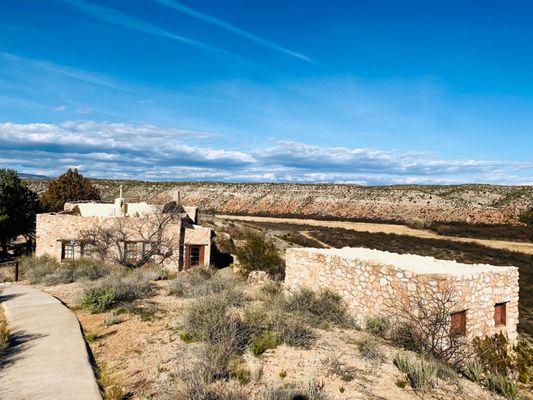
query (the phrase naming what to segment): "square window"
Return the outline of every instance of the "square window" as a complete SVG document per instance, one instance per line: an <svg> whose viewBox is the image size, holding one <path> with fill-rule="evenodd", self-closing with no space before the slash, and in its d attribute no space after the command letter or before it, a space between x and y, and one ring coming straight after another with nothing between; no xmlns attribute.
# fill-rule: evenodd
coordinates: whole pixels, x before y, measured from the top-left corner
<svg viewBox="0 0 533 400"><path fill-rule="evenodd" d="M506 303L496 303L494 307L494 318L495 326L502 326L506 325Z"/></svg>
<svg viewBox="0 0 533 400"><path fill-rule="evenodd" d="M136 260L138 257L138 242L125 242L124 245L124 255L127 260Z"/></svg>
<svg viewBox="0 0 533 400"><path fill-rule="evenodd" d="M96 251L96 247L94 243L90 242L86 242L81 244L81 256L90 258L94 256Z"/></svg>
<svg viewBox="0 0 533 400"><path fill-rule="evenodd" d="M151 251L155 248L155 243L151 242L144 242L143 245L143 254L145 254Z"/></svg>
<svg viewBox="0 0 533 400"><path fill-rule="evenodd" d="M62 259L74 259L76 253L75 244L72 240L67 242L63 242L62 245Z"/></svg>
<svg viewBox="0 0 533 400"><path fill-rule="evenodd" d="M466 335L466 310L458 312L456 312L451 314L451 321L450 332L452 336L462 336Z"/></svg>

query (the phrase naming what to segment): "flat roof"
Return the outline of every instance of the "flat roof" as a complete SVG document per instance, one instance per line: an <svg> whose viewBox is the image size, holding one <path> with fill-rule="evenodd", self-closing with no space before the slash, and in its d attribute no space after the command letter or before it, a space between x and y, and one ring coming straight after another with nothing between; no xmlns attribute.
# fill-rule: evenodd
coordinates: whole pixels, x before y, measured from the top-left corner
<svg viewBox="0 0 533 400"><path fill-rule="evenodd" d="M342 257L348 259L353 259L362 260L373 263L389 265L418 274L442 274L458 276L486 272L502 272L511 268L517 268L510 266L497 266L486 264L472 264L460 263L456 261L439 259L432 257L409 254L401 254L378 250L359 247L345 247L340 249L330 249L308 248L298 250L307 250L311 252Z"/></svg>

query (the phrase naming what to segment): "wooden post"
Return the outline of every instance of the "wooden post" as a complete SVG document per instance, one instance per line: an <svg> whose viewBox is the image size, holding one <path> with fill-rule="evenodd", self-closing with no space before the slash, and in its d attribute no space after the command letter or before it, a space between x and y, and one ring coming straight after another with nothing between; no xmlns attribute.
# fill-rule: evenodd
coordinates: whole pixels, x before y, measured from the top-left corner
<svg viewBox="0 0 533 400"><path fill-rule="evenodd" d="M15 261L15 281L16 283L19 279L19 262L17 261Z"/></svg>

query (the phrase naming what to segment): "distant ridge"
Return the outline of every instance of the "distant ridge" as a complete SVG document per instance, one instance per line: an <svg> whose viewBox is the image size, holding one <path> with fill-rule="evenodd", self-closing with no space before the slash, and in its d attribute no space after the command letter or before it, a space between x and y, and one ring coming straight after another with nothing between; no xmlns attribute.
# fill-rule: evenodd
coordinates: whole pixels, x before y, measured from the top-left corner
<svg viewBox="0 0 533 400"><path fill-rule="evenodd" d="M149 182L125 180L90 179L99 190L103 201L113 201L118 195L118 186L123 185L124 196L131 201L145 201L156 204L179 199L185 205L197 205L204 211L228 214L238 214L327 219L340 219L393 222L423 225L434 222L457 222L473 224L517 224L521 215L533 208L533 186L513 186L473 184L467 185L408 185L386 186L363 186L331 184L234 183L194 182ZM26 179L31 189L39 194L47 190L47 179Z"/></svg>
<svg viewBox="0 0 533 400"><path fill-rule="evenodd" d="M51 178L47 176L41 175L32 174L22 173L18 173L18 175L21 179L26 180L50 180Z"/></svg>

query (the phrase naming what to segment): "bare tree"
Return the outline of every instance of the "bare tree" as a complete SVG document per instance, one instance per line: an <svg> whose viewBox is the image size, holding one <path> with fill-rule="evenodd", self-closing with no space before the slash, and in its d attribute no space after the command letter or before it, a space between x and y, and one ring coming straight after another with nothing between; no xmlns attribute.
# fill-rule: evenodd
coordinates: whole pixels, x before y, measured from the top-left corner
<svg viewBox="0 0 533 400"><path fill-rule="evenodd" d="M126 266L131 269L138 268L148 263L162 263L167 259L175 255L180 243L180 233L171 228L180 216L175 214L159 214L141 218L116 218L112 226L99 226L81 233L81 242L91 249L92 256L104 261Z"/></svg>
<svg viewBox="0 0 533 400"><path fill-rule="evenodd" d="M452 287L448 285L439 289L426 285L418 284L416 290L409 292L409 297L396 297L387 304L388 313L395 324L393 331L394 339L400 343L410 344L415 349L428 354L453 366L459 367L474 355L471 343L466 334L458 334L452 324L452 315L456 309L457 304L456 295Z"/></svg>

